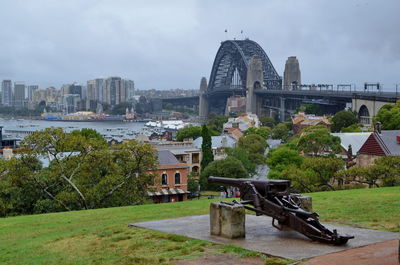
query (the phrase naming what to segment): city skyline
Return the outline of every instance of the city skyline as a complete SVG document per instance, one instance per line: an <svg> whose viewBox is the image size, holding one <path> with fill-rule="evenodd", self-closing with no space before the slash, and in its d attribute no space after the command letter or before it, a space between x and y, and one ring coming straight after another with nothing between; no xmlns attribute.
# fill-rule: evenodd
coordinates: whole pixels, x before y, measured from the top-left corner
<svg viewBox="0 0 400 265"><path fill-rule="evenodd" d="M87 80L101 76L124 76L135 81L137 89L199 89L201 76L209 77L215 55L221 41L235 38L240 39L248 37L260 44L267 53L278 72L282 77L286 59L290 56L295 56L299 59L303 83L355 83L360 87L365 82L381 82L385 89L394 88L396 83L400 83L398 72L400 68L400 38L397 27L400 19L396 12L400 9L400 2L393 0L386 1L384 6L380 3L361 0L339 1L324 3L309 0L303 1L253 1L251 5L243 2L220 1L216 3L209 1L156 1L144 4L130 1L70 1L66 3L43 0L37 2L15 1L2 4L5 11L0 18L0 58L2 62L0 69L0 79L24 80L26 84L38 84L40 88L52 86L59 88L63 84L74 81L85 85Z"/></svg>

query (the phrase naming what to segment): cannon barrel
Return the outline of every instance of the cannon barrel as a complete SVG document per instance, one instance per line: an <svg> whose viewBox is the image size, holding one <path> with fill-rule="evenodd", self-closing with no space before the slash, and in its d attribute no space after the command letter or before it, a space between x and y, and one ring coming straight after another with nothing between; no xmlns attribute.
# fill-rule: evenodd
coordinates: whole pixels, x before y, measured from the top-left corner
<svg viewBox="0 0 400 265"><path fill-rule="evenodd" d="M227 178L219 177L215 177L211 176L207 179L209 183L217 184L227 186L238 187L240 188L243 183L248 182L249 182L254 185L254 186L257 190L259 192L265 196L266 193L270 193L281 192L285 191L290 188L290 181L288 180L265 180L243 179Z"/></svg>

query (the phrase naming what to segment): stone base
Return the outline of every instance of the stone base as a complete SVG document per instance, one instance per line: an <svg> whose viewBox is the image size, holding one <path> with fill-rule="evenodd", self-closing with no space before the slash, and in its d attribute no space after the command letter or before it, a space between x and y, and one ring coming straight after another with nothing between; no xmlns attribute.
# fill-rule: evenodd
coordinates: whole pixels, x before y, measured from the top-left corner
<svg viewBox="0 0 400 265"><path fill-rule="evenodd" d="M300 195L302 196L297 196L297 199L298 197L300 203L300 207L304 210L310 212L312 212L312 197L308 196L304 196Z"/></svg>
<svg viewBox="0 0 400 265"><path fill-rule="evenodd" d="M211 235L221 236L228 238L245 238L245 210L243 206L237 205L230 205L218 202L210 203L210 231Z"/></svg>

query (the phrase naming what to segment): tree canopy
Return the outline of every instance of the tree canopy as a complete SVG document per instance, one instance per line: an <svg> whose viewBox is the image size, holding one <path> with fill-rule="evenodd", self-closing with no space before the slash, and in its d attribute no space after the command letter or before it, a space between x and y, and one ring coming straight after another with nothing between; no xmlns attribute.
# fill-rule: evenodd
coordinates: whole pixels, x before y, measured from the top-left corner
<svg viewBox="0 0 400 265"><path fill-rule="evenodd" d="M269 128L273 128L276 124L276 122L274 118L265 116L261 116L263 117L260 117L260 121L263 127L264 126L269 127Z"/></svg>
<svg viewBox="0 0 400 265"><path fill-rule="evenodd" d="M201 149L202 147L202 153L201 168L204 169L206 168L208 164L212 162L214 159L214 157L212 149L212 139L209 131L207 126L204 124L202 127L202 133L201 131L202 137L202 144Z"/></svg>
<svg viewBox="0 0 400 265"><path fill-rule="evenodd" d="M294 165L298 167L302 164L304 158L300 155L298 151L296 150L291 149L286 146L283 146L270 150L267 157L267 163L269 167L273 170L276 170L281 171L285 168L290 165Z"/></svg>
<svg viewBox="0 0 400 265"><path fill-rule="evenodd" d="M238 147L242 148L248 151L250 160L254 161L257 165L258 164L264 163L265 159L264 154L264 152L268 145L265 139L259 135L257 134L249 134L251 135L243 136L241 137L238 142Z"/></svg>
<svg viewBox="0 0 400 265"><path fill-rule="evenodd" d="M228 156L227 158L220 160L216 160L212 162L202 171L201 175L201 179L202 189L209 188L214 189L217 187L214 185L209 185L207 181L208 177L210 176L230 178L248 178L248 173L241 162L237 159L233 157Z"/></svg>
<svg viewBox="0 0 400 265"><path fill-rule="evenodd" d="M400 156L385 156L375 160L374 165L367 167L352 167L347 170L342 170L337 173L337 177L347 182L353 182L362 184L366 184L370 187L382 185L383 186L395 186L400 185Z"/></svg>
<svg viewBox="0 0 400 265"><path fill-rule="evenodd" d="M340 138L336 136L331 135L329 131L326 127L319 125L313 126L307 128L303 130L303 134L300 138L298 144L298 149L306 154L310 154L314 156L320 156L325 152L334 153L338 153L341 151Z"/></svg>
<svg viewBox="0 0 400 265"><path fill-rule="evenodd" d="M228 156L229 157L233 157L240 161L243 165L248 173L248 177L256 173L257 162L253 161L248 150L244 148L237 147L235 148L226 148L225 151Z"/></svg>
<svg viewBox="0 0 400 265"><path fill-rule="evenodd" d="M358 123L358 119L356 114L354 112L350 111L343 110L341 111L336 113L332 118L332 126L331 128L332 132L340 132L343 128L351 126Z"/></svg>
<svg viewBox="0 0 400 265"><path fill-rule="evenodd" d="M314 104L310 103L312 104L303 104L299 106L296 110L298 112L304 112L305 114L309 114L322 115L322 111L319 105L318 104Z"/></svg>
<svg viewBox="0 0 400 265"><path fill-rule="evenodd" d="M265 126L262 126L259 128L252 127L247 129L244 133L245 136L249 135L254 134L258 135L262 137L263 137L266 141L271 134L271 130L270 128Z"/></svg>
<svg viewBox="0 0 400 265"><path fill-rule="evenodd" d="M398 100L395 105L387 104L382 107L374 118L374 122L380 122L382 125L382 129L385 130L399 130L400 128L400 100Z"/></svg>
<svg viewBox="0 0 400 265"><path fill-rule="evenodd" d="M353 124L347 127L343 127L341 130L342 133L359 132L362 132L362 129L360 129L364 126L363 125L359 123L355 124Z"/></svg>
<svg viewBox="0 0 400 265"><path fill-rule="evenodd" d="M202 134L202 127L198 126L189 126L178 130L176 138L177 141L182 141L185 139L190 138L195 139L201 136Z"/></svg>
<svg viewBox="0 0 400 265"><path fill-rule="evenodd" d="M7 161L0 173L0 199L2 203L0 211L3 215L25 214L58 211L88 209L103 207L129 205L143 203L147 186L153 183L153 176L149 172L157 166L156 151L149 145L143 144L136 141L131 141L111 148L106 145L101 137L86 130L73 133L66 133L61 129L46 129L27 136L21 143L21 151L20 156Z"/></svg>
<svg viewBox="0 0 400 265"><path fill-rule="evenodd" d="M207 124L209 128L211 136L212 135L220 135L222 132L223 128L223 124L227 122L229 117L225 116L219 116L211 114L210 114L208 118L208 120Z"/></svg>
<svg viewBox="0 0 400 265"><path fill-rule="evenodd" d="M286 123L279 123L279 124L275 126L272 130L272 138L275 139L280 139L284 141L286 141L289 137L289 128Z"/></svg>
<svg viewBox="0 0 400 265"><path fill-rule="evenodd" d="M317 178L318 181L315 181L315 185L321 187L325 186L330 188L330 189L334 190L333 183L330 181L334 180L335 173L344 168L344 162L342 159L333 157L311 157L313 158L307 157L303 162L300 168L310 176Z"/></svg>

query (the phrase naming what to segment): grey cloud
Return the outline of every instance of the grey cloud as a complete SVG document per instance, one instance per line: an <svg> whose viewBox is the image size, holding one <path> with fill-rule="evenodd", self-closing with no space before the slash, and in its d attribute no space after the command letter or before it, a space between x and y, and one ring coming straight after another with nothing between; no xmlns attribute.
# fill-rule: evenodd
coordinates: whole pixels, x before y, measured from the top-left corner
<svg viewBox="0 0 400 265"><path fill-rule="evenodd" d="M400 17L397 13L400 8L400 2L396 0L377 1L353 0L324 1L316 0L264 0L241 1L223 0L139 1L45 0L3 1L0 22L0 79L9 78L38 84L43 87L53 85L57 87L64 83L76 81L82 82L99 76L120 75L134 80L139 89L198 88L201 76L209 77L214 57L221 41L227 38L239 38L248 37L258 42L266 51L278 72L282 75L285 59L294 54L299 58L304 81L310 83L336 83L347 82L360 84L365 81L381 81L388 87L400 82L400 36L399 31Z"/></svg>

